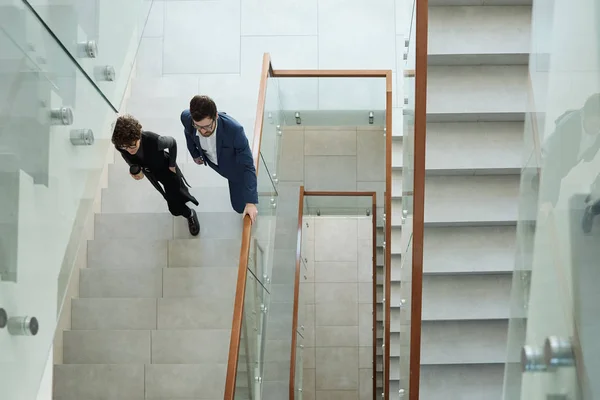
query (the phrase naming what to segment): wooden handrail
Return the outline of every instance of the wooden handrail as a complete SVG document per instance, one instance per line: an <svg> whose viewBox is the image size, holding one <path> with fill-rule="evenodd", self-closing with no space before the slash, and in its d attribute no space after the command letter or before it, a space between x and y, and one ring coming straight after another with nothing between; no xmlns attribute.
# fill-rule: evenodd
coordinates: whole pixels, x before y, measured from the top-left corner
<svg viewBox="0 0 600 400"><path fill-rule="evenodd" d="M332 191L331 192L327 191L304 191L304 196L325 197L349 197L372 196L376 194L376 192L370 191L356 191L352 192Z"/></svg>
<svg viewBox="0 0 600 400"><path fill-rule="evenodd" d="M290 78L382 78L387 76L389 70L273 70L273 77Z"/></svg>
<svg viewBox="0 0 600 400"><path fill-rule="evenodd" d="M250 249L250 238L252 227L251 219L247 216L243 220L242 242L241 246L235 297L234 302L232 329L230 341L225 390L225 399L230 400L234 400L240 342L241 338L241 329L243 322L243 313L245 296L247 273L248 260Z"/></svg>
<svg viewBox="0 0 600 400"><path fill-rule="evenodd" d="M293 315L292 326L291 356L290 361L289 397L290 400L295 400L295 385L296 363L297 331L298 323L299 295L301 271L302 229L304 202L304 186L300 186L299 199L297 229L297 238L296 259L294 289Z"/></svg>
<svg viewBox="0 0 600 400"><path fill-rule="evenodd" d="M428 0L416 0L416 53L414 134L414 152L413 217L411 309L410 331L409 400L418 400L420 393L420 372L421 338L422 306L423 260L424 211L425 161L426 139L427 105L428 33Z"/></svg>
<svg viewBox="0 0 600 400"><path fill-rule="evenodd" d="M385 190L385 205L384 214L386 217L384 240L385 245L384 250L384 268L385 270L384 295L385 300L384 307L385 320L384 327L384 396L385 400L389 400L390 396L390 367L391 337L390 333L391 305L391 267L392 217L392 135L393 129L392 122L392 109L393 105L392 90L392 74L390 70L386 77L386 119L385 174L386 179Z"/></svg>
<svg viewBox="0 0 600 400"><path fill-rule="evenodd" d="M376 400L377 380L377 299L377 203L376 192L374 192L372 198L372 306L372 367L372 396L373 400Z"/></svg>
<svg viewBox="0 0 600 400"><path fill-rule="evenodd" d="M248 263L252 229L252 223L249 216L244 216L241 240L240 256L234 303L232 327L231 333L224 396L224 400L234 400L241 334L246 286ZM258 175L260 160L260 150L262 138L263 118L265 103L268 77L271 75L272 70L269 53L265 53L263 56L262 70L257 103L257 111L255 123L252 150L252 154L257 177Z"/></svg>

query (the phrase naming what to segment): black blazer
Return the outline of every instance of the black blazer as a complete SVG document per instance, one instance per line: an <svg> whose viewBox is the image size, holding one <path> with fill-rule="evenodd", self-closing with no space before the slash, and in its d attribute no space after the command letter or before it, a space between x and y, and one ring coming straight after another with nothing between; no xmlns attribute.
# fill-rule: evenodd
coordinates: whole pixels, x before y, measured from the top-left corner
<svg viewBox="0 0 600 400"><path fill-rule="evenodd" d="M243 186L242 195L244 199L232 198L232 202L258 204L257 181L256 171L252 153L242 125L225 113L218 113L217 134L217 154L218 166L209 160L201 146L189 110L184 110L181 115L181 121L184 127L185 136L188 149L193 158L202 158L204 162L232 183ZM238 191L231 192L232 196L239 196Z"/></svg>

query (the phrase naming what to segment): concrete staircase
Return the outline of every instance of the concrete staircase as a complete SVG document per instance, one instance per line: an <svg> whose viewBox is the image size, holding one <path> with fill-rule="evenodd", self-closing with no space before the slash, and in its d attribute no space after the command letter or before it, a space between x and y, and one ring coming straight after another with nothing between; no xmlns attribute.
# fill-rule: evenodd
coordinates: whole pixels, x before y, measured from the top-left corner
<svg viewBox="0 0 600 400"><path fill-rule="evenodd" d="M421 397L432 400L447 399L449 393L460 393L462 399L501 398L506 352L511 277L514 261L523 128L527 102L527 68L530 40L531 0L495 1L430 0L427 138L425 197L424 259L421 373ZM393 236L400 238L401 197L393 192ZM395 176L402 174L401 138L396 136L393 163ZM396 239L392 244L392 268L398 268L401 249ZM399 283L395 279L392 284L392 308L398 307Z"/></svg>
<svg viewBox="0 0 600 400"><path fill-rule="evenodd" d="M55 366L54 399L170 399L175 398L222 399L225 381L240 244L241 217L231 210L226 182L212 170L183 162L181 166L193 188L192 192L199 200L198 215L201 225L201 234L196 238L190 237L186 219L168 214L165 202L148 182L137 182L130 178L124 162L117 156L115 164L109 168L109 185L102 193L102 213L96 215L94 240L88 243L88 268L81 271L79 297L72 302L72 330L64 332L64 364ZM152 123L141 118L145 128L164 134L174 134L153 128ZM185 160L187 150L181 146L179 158Z"/></svg>

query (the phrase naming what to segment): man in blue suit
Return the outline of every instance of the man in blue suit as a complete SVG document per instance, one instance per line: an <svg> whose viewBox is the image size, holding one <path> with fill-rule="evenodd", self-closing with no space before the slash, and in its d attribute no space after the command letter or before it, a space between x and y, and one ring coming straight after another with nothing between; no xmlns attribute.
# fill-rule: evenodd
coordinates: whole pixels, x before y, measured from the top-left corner
<svg viewBox="0 0 600 400"><path fill-rule="evenodd" d="M257 180L253 157L243 127L233 118L222 112L217 112L216 104L210 97L197 95L190 100L190 108L182 112L181 117L188 149L196 164L209 166L222 176L228 179L231 204L234 210L241 214L250 216L252 223L256 220L258 199L257 188Z"/></svg>

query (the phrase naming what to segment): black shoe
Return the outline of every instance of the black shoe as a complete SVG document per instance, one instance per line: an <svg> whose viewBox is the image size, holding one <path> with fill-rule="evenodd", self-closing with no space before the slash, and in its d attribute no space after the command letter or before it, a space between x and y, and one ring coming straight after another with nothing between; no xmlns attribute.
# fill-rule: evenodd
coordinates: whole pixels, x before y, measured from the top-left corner
<svg viewBox="0 0 600 400"><path fill-rule="evenodd" d="M196 236L199 234L200 230L200 226L199 221L197 217L197 215L194 209L190 209L192 214L188 219L188 223L189 231L192 236Z"/></svg>

